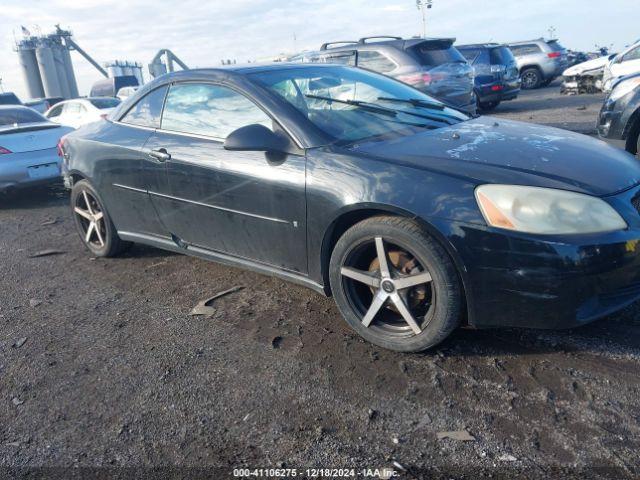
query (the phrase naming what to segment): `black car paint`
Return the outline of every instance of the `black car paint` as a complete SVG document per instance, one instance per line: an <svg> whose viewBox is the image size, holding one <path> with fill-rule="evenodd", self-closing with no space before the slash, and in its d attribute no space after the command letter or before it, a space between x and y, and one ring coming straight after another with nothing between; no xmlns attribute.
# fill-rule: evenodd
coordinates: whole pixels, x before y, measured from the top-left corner
<svg viewBox="0 0 640 480"><path fill-rule="evenodd" d="M597 126L599 136L611 144L632 153L637 153L638 141L638 135L640 135L640 88L636 87L635 89L613 102L608 95L604 101L599 114ZM636 77L640 75L631 75L618 80L618 83L625 80Z"/></svg>
<svg viewBox="0 0 640 480"><path fill-rule="evenodd" d="M348 148L332 145L292 107L249 79L248 74L264 68L305 68L300 65L181 72L160 78L145 87L112 114L110 120L90 125L68 136L65 143L65 174L88 178L98 189L122 238L277 275L330 295L327 268L333 244L346 228L365 217L387 213L415 219L442 244L455 263L464 288L469 324L476 327L516 326L561 328L579 325L627 305L640 296L639 242L640 218L631 201L639 193L640 167L631 156L585 136L540 126L482 118L392 141L356 144ZM244 93L277 120L291 137L291 152L275 160L266 153L226 151L212 141L182 134L178 140L169 133L119 124L116 120L141 96L160 85L178 81L217 81ZM474 188L481 183L526 184L570 190L600 196L621 214L629 226L626 230L594 235L545 236L510 232L487 226L474 198ZM161 146L173 155L164 163L148 157L148 149ZM187 202L166 198L163 189ZM216 220L229 229L216 232Z"/></svg>

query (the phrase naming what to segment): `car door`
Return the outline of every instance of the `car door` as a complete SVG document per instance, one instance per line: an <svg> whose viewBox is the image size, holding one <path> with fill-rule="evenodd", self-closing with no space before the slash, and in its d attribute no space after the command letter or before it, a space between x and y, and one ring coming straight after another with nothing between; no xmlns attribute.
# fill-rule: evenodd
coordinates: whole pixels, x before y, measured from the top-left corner
<svg viewBox="0 0 640 480"><path fill-rule="evenodd" d="M161 86L151 91L142 97L108 128L99 129L103 134L95 136L95 140L111 146L108 157L96 162L97 178L104 179L99 187L102 192L109 192L105 195L109 210L118 230L136 234L159 236L168 236L168 232L161 224L148 193L148 184L150 179L165 175L165 166L142 150L148 138L160 124L161 113L167 87Z"/></svg>
<svg viewBox="0 0 640 480"><path fill-rule="evenodd" d="M258 123L280 132L280 126L251 100L241 93L226 86L207 83L184 83L171 85L165 104L161 126L149 139L145 147L152 155L165 155L166 180L150 179L149 192L164 225L178 244L192 245L281 268L303 273L307 272L306 245L305 159L303 152L293 147L291 153L279 155L249 151L241 152L224 150L223 143L228 134L243 126Z"/></svg>

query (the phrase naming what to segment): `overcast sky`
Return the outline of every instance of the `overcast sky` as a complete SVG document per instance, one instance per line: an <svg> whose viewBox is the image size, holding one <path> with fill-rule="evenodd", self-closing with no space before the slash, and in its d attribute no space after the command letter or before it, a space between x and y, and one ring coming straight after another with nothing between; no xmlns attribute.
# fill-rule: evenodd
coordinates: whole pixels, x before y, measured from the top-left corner
<svg viewBox="0 0 640 480"><path fill-rule="evenodd" d="M100 63L116 59L134 60L143 63L146 76L148 63L160 48L169 48L191 67L217 66L224 57L244 62L302 49L316 49L323 41L356 39L362 36L382 34L408 36L421 34L421 17L414 0L187 0L173 2L164 0L3 0L0 10L0 77L5 91L14 91L24 98L26 91L14 49L14 36L21 38L21 24L33 32L49 33L57 23L72 30L75 41ZM459 42L504 41L527 39L547 36L549 26L555 27L557 36L568 49L593 50L595 45L612 45L618 50L640 37L638 26L638 0L562 0L512 1L506 2L470 0L434 0L434 7L428 11L428 36L456 36ZM99 73L75 52L72 56L81 94L86 94L92 83L100 78Z"/></svg>

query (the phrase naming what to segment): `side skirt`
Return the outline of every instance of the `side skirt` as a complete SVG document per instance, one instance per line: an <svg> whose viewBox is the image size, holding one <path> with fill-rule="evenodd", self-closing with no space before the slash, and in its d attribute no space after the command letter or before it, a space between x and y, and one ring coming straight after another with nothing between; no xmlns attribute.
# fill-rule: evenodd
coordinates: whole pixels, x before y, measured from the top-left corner
<svg viewBox="0 0 640 480"><path fill-rule="evenodd" d="M325 289L323 286L305 276L285 270L280 269L241 258L218 252L191 245L181 248L169 238L152 235L121 231L118 231L118 235L122 240L149 245L162 249L178 253L194 256L226 265L236 267L263 274L280 278L287 281L309 288L322 295L327 296Z"/></svg>

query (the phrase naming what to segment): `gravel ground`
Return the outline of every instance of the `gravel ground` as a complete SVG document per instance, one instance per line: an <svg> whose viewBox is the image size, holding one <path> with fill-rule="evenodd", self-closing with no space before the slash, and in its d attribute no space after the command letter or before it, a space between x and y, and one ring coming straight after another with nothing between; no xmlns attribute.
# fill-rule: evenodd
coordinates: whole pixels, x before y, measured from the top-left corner
<svg viewBox="0 0 640 480"><path fill-rule="evenodd" d="M396 354L363 342L346 327L331 300L283 281L141 246L116 259L91 259L74 230L65 191L52 188L26 192L0 201L0 468L0 478L51 476L62 478L233 478L233 468L297 468L299 478L313 476L305 468L379 468L396 466L401 478L550 478L633 477L638 474L640 441L640 315L636 306L583 328L570 331L459 330L437 350L421 354ZM599 96L559 97L557 85L534 92L498 107L497 116L567 127L589 133L601 100ZM236 285L245 288L215 301L216 312L209 318L188 315L199 300ZM467 431L474 439L467 441L437 437L443 431ZM31 254L51 248L65 253L32 259Z"/></svg>

